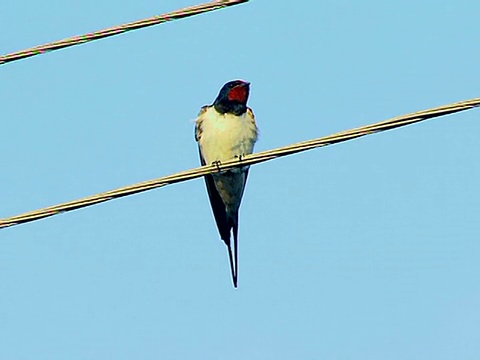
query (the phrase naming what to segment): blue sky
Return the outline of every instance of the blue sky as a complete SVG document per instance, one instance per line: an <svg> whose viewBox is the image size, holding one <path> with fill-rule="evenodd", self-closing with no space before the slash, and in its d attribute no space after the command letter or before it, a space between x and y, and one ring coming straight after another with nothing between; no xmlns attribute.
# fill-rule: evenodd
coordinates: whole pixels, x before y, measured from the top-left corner
<svg viewBox="0 0 480 360"><path fill-rule="evenodd" d="M478 140L480 109L470 111L253 166L241 209L239 289L232 289L226 250L218 236L202 178L0 231L0 359L319 359L477 359L480 352L480 249ZM478 2L305 1L301 3L254 0L246 4L11 63L0 67L2 181L0 217L5 217L198 166L199 161L192 124L201 106L212 102L224 82L241 77L252 83L249 103L256 113L261 135L255 150L264 150L355 127L410 112L479 96ZM188 1L64 1L4 1L0 7L0 50L2 54L191 5Z"/></svg>

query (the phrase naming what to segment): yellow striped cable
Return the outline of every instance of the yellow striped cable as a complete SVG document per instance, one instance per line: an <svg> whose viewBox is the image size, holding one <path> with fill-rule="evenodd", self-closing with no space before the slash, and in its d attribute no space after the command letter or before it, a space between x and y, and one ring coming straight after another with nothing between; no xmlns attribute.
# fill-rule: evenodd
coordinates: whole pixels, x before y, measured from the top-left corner
<svg viewBox="0 0 480 360"><path fill-rule="evenodd" d="M256 164L284 156L353 139L367 135L400 127L425 120L474 108L480 106L480 97L469 100L438 107L401 116L377 123L345 131L328 136L319 138L245 156L241 160L233 159L218 165L208 165L152 180L139 183L98 194L77 200L29 212L7 218L0 219L0 229L37 220L65 212L97 204L103 202L157 188L167 185L189 180L220 171L228 170L236 167Z"/></svg>

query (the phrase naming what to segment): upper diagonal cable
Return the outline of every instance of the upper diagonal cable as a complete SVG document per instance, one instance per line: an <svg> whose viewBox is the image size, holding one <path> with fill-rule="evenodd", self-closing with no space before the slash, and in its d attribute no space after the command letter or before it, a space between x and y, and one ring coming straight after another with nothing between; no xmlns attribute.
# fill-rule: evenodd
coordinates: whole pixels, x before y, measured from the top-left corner
<svg viewBox="0 0 480 360"><path fill-rule="evenodd" d="M125 32L150 26L199 14L242 3L248 2L249 0L218 0L181 9L175 11L128 23L89 33L41 45L27 49L0 56L0 65L41 54L80 44L112 36L120 34Z"/></svg>

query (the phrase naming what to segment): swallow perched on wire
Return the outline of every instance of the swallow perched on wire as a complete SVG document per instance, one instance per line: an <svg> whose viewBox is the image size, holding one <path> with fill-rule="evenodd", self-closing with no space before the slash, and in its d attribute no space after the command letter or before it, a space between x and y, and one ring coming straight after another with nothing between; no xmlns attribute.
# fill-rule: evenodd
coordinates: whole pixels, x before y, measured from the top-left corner
<svg viewBox="0 0 480 360"><path fill-rule="evenodd" d="M249 93L249 83L241 80L235 80L227 83L223 86L213 104L202 107L196 121L195 138L199 146L201 165L212 164L219 164L223 161L239 158L247 154L251 154L258 136L258 130L253 112L247 105ZM214 216L221 238L227 246L232 277L234 287L237 288L238 268L238 219L239 209L246 183L249 167L247 166L205 176L206 186ZM233 232L233 254L231 244L231 232Z"/></svg>

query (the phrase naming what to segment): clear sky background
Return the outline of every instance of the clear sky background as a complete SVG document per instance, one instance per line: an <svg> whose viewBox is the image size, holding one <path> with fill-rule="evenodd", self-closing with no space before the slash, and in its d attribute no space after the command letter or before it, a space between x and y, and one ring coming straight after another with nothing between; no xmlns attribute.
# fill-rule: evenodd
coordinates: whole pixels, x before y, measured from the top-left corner
<svg viewBox="0 0 480 360"><path fill-rule="evenodd" d="M0 359L462 359L478 359L480 352L480 184L479 155L480 109L462 113L253 166L241 209L239 289L232 288L226 249L219 238L202 178L0 231ZM212 102L225 81L240 78L252 82L249 105L254 109L261 133L255 150L265 150L383 120L397 115L480 96L479 3L470 1L276 1L254 0L249 3L0 66L1 131L0 136L1 172L0 217L5 217L199 166L192 124L201 106ZM6 0L0 4L0 52L4 53L193 5L194 1L136 1L84 0L75 2Z"/></svg>

